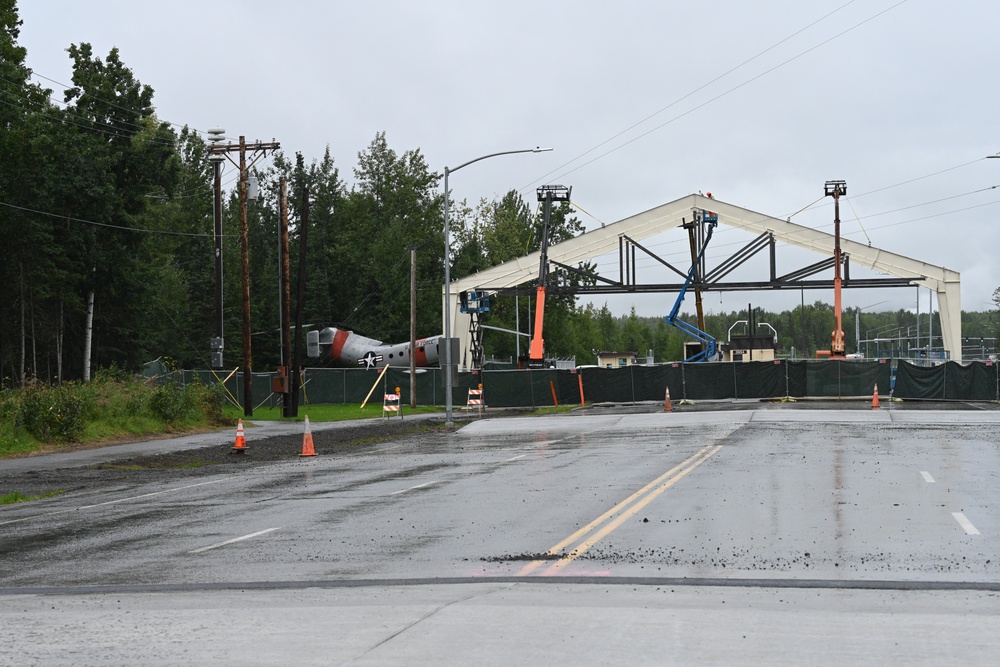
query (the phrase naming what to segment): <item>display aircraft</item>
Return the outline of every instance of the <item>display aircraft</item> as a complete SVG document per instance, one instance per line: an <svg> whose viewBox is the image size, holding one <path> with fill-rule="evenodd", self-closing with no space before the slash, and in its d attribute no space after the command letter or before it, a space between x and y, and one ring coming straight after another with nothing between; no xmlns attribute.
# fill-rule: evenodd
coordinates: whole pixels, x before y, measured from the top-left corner
<svg viewBox="0 0 1000 667"><path fill-rule="evenodd" d="M328 327L318 332L318 345L310 345L309 356L328 356L336 365L372 369L379 369L385 366L404 368L410 368L410 342L389 344L357 334L351 331L332 327ZM437 366L439 362L439 347L444 336L434 336L415 340L414 365L418 367L426 367Z"/></svg>

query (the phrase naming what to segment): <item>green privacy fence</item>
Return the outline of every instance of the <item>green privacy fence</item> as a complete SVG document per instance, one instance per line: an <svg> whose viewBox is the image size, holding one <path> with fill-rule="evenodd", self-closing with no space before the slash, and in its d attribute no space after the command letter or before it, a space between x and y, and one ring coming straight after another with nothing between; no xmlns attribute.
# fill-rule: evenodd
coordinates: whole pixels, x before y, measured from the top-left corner
<svg viewBox="0 0 1000 667"><path fill-rule="evenodd" d="M672 399L698 400L727 399L731 400L794 397L836 398L870 396L876 383L882 383L882 392L889 393L892 365L883 362L791 361L770 362L673 364L658 366L634 366L621 369L582 369L587 399L595 402L663 400L667 386Z"/></svg>
<svg viewBox="0 0 1000 667"><path fill-rule="evenodd" d="M981 401L1000 400L1000 366L992 362L976 362L965 365L955 362L949 362L933 367L923 367L905 363L900 364L897 372L895 388L898 396L905 397L930 398L942 400L974 400Z"/></svg>
<svg viewBox="0 0 1000 667"><path fill-rule="evenodd" d="M586 403L626 403L664 400L668 387L672 400L740 400L792 398L837 398L870 397L876 384L881 395L905 399L984 401L1000 401L1000 376L997 364L991 362L949 363L924 368L908 362L885 359L874 361L793 361L675 364L607 369L589 367L575 370L492 370L460 374L451 394L454 407L465 408L471 390L482 384L485 405L492 407L543 407L558 404L580 404L582 388ZM304 371L305 387L300 391L299 404L322 403L360 404L371 391L370 404L380 405L384 394L399 387L403 406L410 404L410 375L402 370L389 369L376 386L377 372L359 369L309 368ZM416 402L421 405L445 405L445 395L439 369L421 369L416 376ZM182 382L223 383L234 402L242 406L242 374L216 374L209 371L184 371ZM253 374L254 407L280 405L281 396L271 392L271 374Z"/></svg>

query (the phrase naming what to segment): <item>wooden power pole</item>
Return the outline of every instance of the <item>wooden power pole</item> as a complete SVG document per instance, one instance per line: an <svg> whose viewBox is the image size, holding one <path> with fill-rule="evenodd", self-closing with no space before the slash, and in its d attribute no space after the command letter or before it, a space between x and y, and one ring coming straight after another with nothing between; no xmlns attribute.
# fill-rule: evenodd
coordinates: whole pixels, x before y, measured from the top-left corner
<svg viewBox="0 0 1000 667"><path fill-rule="evenodd" d="M298 415L298 397L301 384L300 361L301 339L304 323L306 284L307 273L306 269L309 221L309 188L304 175L304 161L302 155L298 152L296 172L301 185L301 196L299 229L300 243L297 279L296 314L296 325L291 358L291 382L292 418Z"/></svg>
<svg viewBox="0 0 1000 667"><path fill-rule="evenodd" d="M411 261L410 290L410 347L409 351L410 365L410 404L411 408L416 408L416 375L415 364L416 320L416 248L411 246L410 257Z"/></svg>
<svg viewBox="0 0 1000 667"><path fill-rule="evenodd" d="M249 251L247 209L247 170L269 151L277 150L281 145L277 142L262 143L258 141L248 145L244 136L239 136L239 144L214 144L209 147L209 154L223 154L239 168L240 176L239 194L240 210L240 226L243 321L243 361L242 365L244 392L244 414L249 417L253 414L252 379L251 329L249 282ZM239 153L239 161L235 162L229 157L229 153ZM248 150L252 153L249 164L247 158Z"/></svg>
<svg viewBox="0 0 1000 667"><path fill-rule="evenodd" d="M282 390L282 398L283 416L287 418L295 416L289 390L289 360L291 356L290 319L290 280L288 203L286 178L280 177L280 259L280 275L281 279L280 292L281 358L281 365L278 376L278 381Z"/></svg>

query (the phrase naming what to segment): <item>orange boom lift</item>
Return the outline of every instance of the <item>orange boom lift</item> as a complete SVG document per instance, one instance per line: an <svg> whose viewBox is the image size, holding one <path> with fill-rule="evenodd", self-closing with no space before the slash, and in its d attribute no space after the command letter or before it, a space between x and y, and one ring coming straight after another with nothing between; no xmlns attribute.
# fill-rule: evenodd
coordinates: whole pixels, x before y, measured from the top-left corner
<svg viewBox="0 0 1000 667"><path fill-rule="evenodd" d="M847 193L846 180L834 180L825 182L825 196L832 196L835 202L834 257L835 268L834 289L834 303L835 327L831 335L831 341L830 358L844 358L845 350L844 333L842 329L842 303L841 292L842 288L841 267L842 259L841 255L840 238L839 198Z"/></svg>
<svg viewBox="0 0 1000 667"><path fill-rule="evenodd" d="M552 203L556 201L561 202L570 202L571 189L561 185L547 185L537 188L537 200L544 203L544 218L540 249L540 263L538 283L536 289L535 320L532 339L529 348L528 368L544 368L544 342L543 335L544 307L548 269L548 261L547 256L549 223Z"/></svg>

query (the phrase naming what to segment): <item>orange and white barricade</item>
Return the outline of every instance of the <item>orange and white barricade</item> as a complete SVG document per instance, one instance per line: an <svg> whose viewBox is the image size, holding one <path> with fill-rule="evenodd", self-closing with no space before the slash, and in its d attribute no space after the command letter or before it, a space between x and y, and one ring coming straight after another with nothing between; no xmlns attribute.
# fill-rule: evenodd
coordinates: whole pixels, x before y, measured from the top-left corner
<svg viewBox="0 0 1000 667"><path fill-rule="evenodd" d="M400 395L400 387L395 387L395 393L388 393L384 395L383 410L383 418L388 418L397 413L401 419L403 416L401 408Z"/></svg>
<svg viewBox="0 0 1000 667"><path fill-rule="evenodd" d="M469 388L466 410L477 410L481 417L484 406L482 384L479 384L477 388Z"/></svg>

